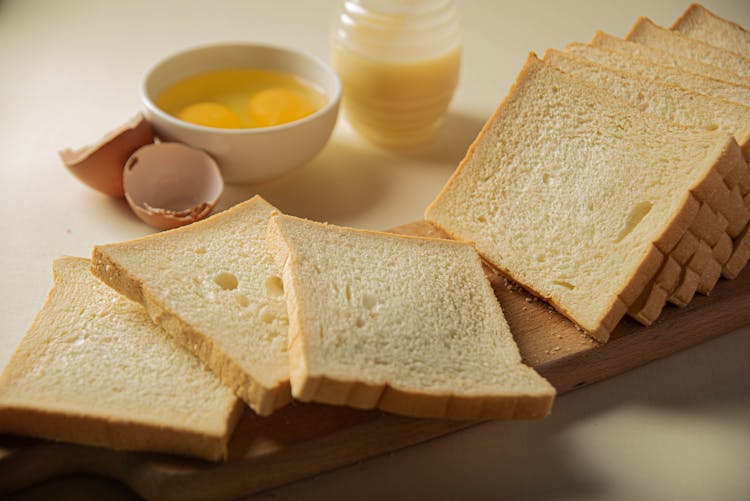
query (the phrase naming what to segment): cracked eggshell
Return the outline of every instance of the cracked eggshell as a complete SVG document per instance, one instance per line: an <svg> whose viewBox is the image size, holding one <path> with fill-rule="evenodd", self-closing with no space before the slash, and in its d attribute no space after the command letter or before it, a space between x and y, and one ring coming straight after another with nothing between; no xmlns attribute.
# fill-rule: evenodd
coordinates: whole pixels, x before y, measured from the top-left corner
<svg viewBox="0 0 750 501"><path fill-rule="evenodd" d="M223 180L216 162L206 152L178 143L157 143L142 147L133 153L127 161L122 176L126 200L137 216L149 225L162 230L167 230L195 222L208 216L216 204L223 190Z"/></svg>
<svg viewBox="0 0 750 501"><path fill-rule="evenodd" d="M93 144L74 150L69 148L60 151L59 155L63 162L73 175L87 185L96 190L111 196L118 197L124 197L123 180L123 169L127 160L138 148L154 142L154 133L152 127L140 112L126 123L109 133Z"/></svg>

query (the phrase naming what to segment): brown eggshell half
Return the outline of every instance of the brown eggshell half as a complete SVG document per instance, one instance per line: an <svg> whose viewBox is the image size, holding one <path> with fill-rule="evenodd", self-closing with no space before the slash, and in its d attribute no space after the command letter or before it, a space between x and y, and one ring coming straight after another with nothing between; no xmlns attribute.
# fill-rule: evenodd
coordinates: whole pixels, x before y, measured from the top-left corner
<svg viewBox="0 0 750 501"><path fill-rule="evenodd" d="M59 152L60 157L69 170L80 180L92 188L108 195L118 197L124 197L123 180L123 170L125 163L132 153L143 146L154 142L154 133L152 127L140 112L126 123L109 133L94 144L77 149L65 149Z"/></svg>
<svg viewBox="0 0 750 501"><path fill-rule="evenodd" d="M171 229L197 221L208 216L216 204L223 190L223 180L216 162L206 152L178 143L157 143L142 147L133 153L127 160L122 176L126 200L137 216L149 225L162 230Z"/></svg>

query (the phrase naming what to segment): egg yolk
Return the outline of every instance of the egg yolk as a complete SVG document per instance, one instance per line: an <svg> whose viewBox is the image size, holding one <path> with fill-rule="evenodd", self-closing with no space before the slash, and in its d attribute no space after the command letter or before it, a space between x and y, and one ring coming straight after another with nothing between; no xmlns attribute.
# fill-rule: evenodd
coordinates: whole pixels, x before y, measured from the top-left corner
<svg viewBox="0 0 750 501"><path fill-rule="evenodd" d="M217 103L209 102L202 102L190 105L181 110L177 115L179 119L193 124L211 127L222 128L240 128L243 126L239 116L226 106Z"/></svg>
<svg viewBox="0 0 750 501"><path fill-rule="evenodd" d="M297 120L311 114L316 111L315 105L303 94L297 91L280 88L270 88L257 93L248 102L248 113L251 119L260 126L273 126Z"/></svg>

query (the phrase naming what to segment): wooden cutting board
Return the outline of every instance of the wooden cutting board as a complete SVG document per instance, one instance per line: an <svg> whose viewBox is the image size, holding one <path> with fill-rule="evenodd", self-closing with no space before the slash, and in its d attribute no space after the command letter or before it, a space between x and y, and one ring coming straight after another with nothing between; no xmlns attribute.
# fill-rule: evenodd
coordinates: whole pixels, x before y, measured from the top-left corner
<svg viewBox="0 0 750 501"><path fill-rule="evenodd" d="M235 431L230 446L230 460L222 465L164 455L120 452L104 449L13 437L0 437L0 495L54 476L75 473L99 474L119 479L143 497L165 499L228 499L265 489L446 434L475 423L412 419L378 412L309 404L292 404L265 418L246 411ZM646 328L626 318L622 321L607 344L601 345L582 333L546 304L533 298L488 269L487 273L526 363L534 367L554 385L560 394L596 382L750 324L750 268L733 281L722 280L709 297L697 296L685 310L669 306L653 326ZM393 232L430 236L444 236L437 230L423 221L395 228Z"/></svg>

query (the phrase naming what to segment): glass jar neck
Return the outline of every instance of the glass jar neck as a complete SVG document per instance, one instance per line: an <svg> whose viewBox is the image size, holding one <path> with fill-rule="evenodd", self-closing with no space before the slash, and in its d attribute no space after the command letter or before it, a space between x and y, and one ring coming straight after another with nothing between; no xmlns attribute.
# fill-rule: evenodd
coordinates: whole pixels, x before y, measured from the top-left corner
<svg viewBox="0 0 750 501"><path fill-rule="evenodd" d="M343 0L340 5L336 26L333 33L333 43L346 49L377 59L397 61L410 61L434 58L461 46L461 31L458 13L454 0Z"/></svg>

